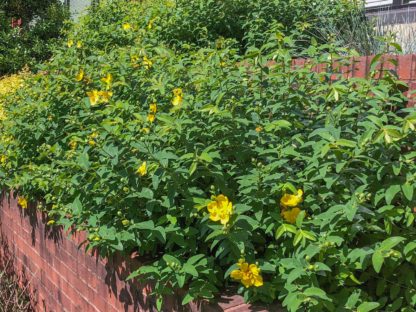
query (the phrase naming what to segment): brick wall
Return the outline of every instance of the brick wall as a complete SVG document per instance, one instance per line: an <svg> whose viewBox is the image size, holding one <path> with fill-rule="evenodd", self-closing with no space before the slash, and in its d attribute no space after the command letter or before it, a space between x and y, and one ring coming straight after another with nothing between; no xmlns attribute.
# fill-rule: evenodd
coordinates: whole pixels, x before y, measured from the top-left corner
<svg viewBox="0 0 416 312"><path fill-rule="evenodd" d="M405 92L409 99L409 106L413 106L416 105L416 94L412 94L412 91L416 91L416 54L411 54L409 55L386 55L379 59L379 64L376 68L381 76L386 70L395 73L400 79L408 84L408 91ZM332 66L333 72L343 73L344 76L350 78L365 78L369 76L371 62L375 56L365 56L363 57L359 57L353 58L349 66L341 66L335 62ZM295 66L304 66L307 61L306 59L296 59L291 63ZM318 65L313 68L314 71L321 72L327 70L325 65Z"/></svg>
<svg viewBox="0 0 416 312"><path fill-rule="evenodd" d="M28 285L37 311L59 312L61 311L76 312L155 311L153 300L147 295L151 290L151 286L124 281L131 271L138 267L140 263L138 259L127 259L117 255L109 259L101 259L96 255L86 253L80 245L85 239L85 233L80 233L69 238L62 230L46 226L46 217L34 207L24 210L18 207L16 199L3 193L0 202L0 258L13 257L15 271L22 279L22 286ZM180 305L182 299L179 295L166 298L166 305L162 311L202 311L207 312L226 311L230 312L269 311L280 311L277 305L270 307L252 306L244 304L242 297L236 296L234 291L220 296L218 304L210 304L206 302L193 303L183 309Z"/></svg>

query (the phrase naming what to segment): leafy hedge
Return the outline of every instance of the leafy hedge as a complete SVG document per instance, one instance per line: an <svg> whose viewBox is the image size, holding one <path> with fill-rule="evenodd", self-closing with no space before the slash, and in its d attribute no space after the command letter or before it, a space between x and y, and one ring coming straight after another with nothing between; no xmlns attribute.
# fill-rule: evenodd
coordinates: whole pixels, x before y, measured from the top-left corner
<svg viewBox="0 0 416 312"><path fill-rule="evenodd" d="M344 0L338 1L326 0L313 2L304 0L258 0L254 1L234 0L217 1L213 0L170 0L166 1L155 1L163 4L157 5L149 1L152 20L158 26L158 37L162 40L181 48L183 43L212 46L219 37L236 39L239 49L244 50L252 46L262 46L267 40L267 32L272 24L276 22L281 25L283 32L287 34L298 28L309 38L314 37L321 42L327 42L328 39L323 29L341 32L350 21L359 17L364 17L364 7L362 1L355 1ZM362 24L371 29L363 18ZM309 40L302 43L307 46Z"/></svg>
<svg viewBox="0 0 416 312"><path fill-rule="evenodd" d="M149 261L130 277L154 280L159 310L164 296L177 288L187 289L183 304L195 298L212 298L224 287L240 286L238 290L249 301L281 301L291 311L368 311L376 309L411 311L416 302L414 265L416 261L415 224L415 108L406 108L406 100L401 91L406 87L387 71L380 80L373 74L366 79L347 79L333 73L332 61L349 62L348 51L314 41L301 53L298 44L305 36L297 33L285 36L278 24L267 32L267 42L259 48L251 47L242 55L234 40L221 39L215 47L191 48L187 42L176 50L162 39L163 30L153 12L140 3L114 2L104 5L83 20L69 35L68 44L55 50L51 61L6 103L6 118L0 125L1 180L4 186L18 191L22 209L31 201L45 199L39 208L49 212L49 224L88 232L87 248L98 248L103 256L119 251L127 255L135 251ZM303 68L292 68L292 57L299 54L310 61ZM318 74L310 69L317 64L327 64L327 71ZM166 7L161 4L153 4L159 12ZM376 68L378 55L371 67Z"/></svg>
<svg viewBox="0 0 416 312"><path fill-rule="evenodd" d="M61 36L61 31L64 27L64 21L69 18L69 12L66 7L60 1L54 0L45 1L23 1L6 1L0 4L0 75L15 73L19 72L25 65L33 66L39 62L46 60L52 55L51 50L51 45L57 41ZM12 28L10 24L12 18L22 18L22 27ZM1 14L2 8L6 14Z"/></svg>

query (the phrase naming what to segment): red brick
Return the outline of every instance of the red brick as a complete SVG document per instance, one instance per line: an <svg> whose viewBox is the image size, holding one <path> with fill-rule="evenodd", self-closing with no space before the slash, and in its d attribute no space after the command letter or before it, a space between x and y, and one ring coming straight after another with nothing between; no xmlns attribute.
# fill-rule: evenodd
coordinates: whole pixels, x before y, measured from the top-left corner
<svg viewBox="0 0 416 312"><path fill-rule="evenodd" d="M365 78L367 74L367 57L357 57L353 58L353 65L352 63L353 69L353 77L358 78Z"/></svg>
<svg viewBox="0 0 416 312"><path fill-rule="evenodd" d="M414 56L412 55L403 55L398 57L398 68L397 72L400 79L403 80L411 80L411 79L416 77L416 76L412 71L413 62Z"/></svg>

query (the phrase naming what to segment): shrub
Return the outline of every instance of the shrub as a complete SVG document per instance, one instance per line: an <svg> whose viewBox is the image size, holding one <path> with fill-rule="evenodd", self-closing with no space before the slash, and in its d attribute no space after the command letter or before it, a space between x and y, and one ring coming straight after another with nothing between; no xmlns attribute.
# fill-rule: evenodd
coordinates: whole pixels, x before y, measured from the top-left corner
<svg viewBox="0 0 416 312"><path fill-rule="evenodd" d="M31 1L19 5L14 0L0 5L0 11L3 5L7 14L0 15L0 25L2 26L0 32L0 75L15 73L19 71L26 65L33 66L39 62L46 60L51 56L50 47L61 35L61 31L64 26L64 21L69 18L69 12L65 6L59 1L48 1L48 5L43 1L41 5ZM15 18L19 17L22 18L22 27L11 28L10 23L12 17Z"/></svg>
<svg viewBox="0 0 416 312"><path fill-rule="evenodd" d="M118 251L126 255L136 251L146 264L130 277L155 281L154 293L161 309L163 296L178 288L186 289L184 304L196 298L212 298L220 289L239 285L238 291L249 301L281 301L290 311L397 310L410 311L416 303L414 266L416 258L416 245L413 241L414 230L415 140L416 111L407 107L402 91L406 86L387 70L379 79L374 70L380 55L374 58L369 79L347 79L336 73L335 67L350 62L348 51L313 41L308 48L300 52L298 43L304 37L297 33L285 36L277 25L267 32L267 43L259 48L251 47L242 55L234 40L223 39L214 47L192 48L183 44L177 52L160 38L158 22L144 16L150 10L139 3L108 2L69 33L69 43L56 49L50 62L6 103L6 119L1 123L0 154L2 158L0 173L4 186L17 191L22 209L31 201L43 199L39 207L49 213L49 224L88 233L87 248L98 248L103 257ZM292 58L299 55L310 60L304 67L293 68ZM318 64L326 64L326 70L318 73L311 70Z"/></svg>
<svg viewBox="0 0 416 312"><path fill-rule="evenodd" d="M302 0L258 0L254 1L234 0L217 1L213 0L159 0L155 1L147 1L149 8L142 13L151 26L157 27L157 38L174 46L181 49L183 43L194 44L213 47L217 39L224 38L236 40L238 47L242 51L251 46L262 46L267 40L267 32L273 23L281 24L283 33L289 34L295 29L299 29L310 38L314 37L324 44L329 39L322 36L322 28L330 28L341 34L347 23L358 17L365 21L363 1L350 1L344 0L340 1L326 0L313 2ZM371 28L369 24L363 23L370 32ZM302 45L307 46L310 40L306 40ZM104 2L104 6L108 5Z"/></svg>

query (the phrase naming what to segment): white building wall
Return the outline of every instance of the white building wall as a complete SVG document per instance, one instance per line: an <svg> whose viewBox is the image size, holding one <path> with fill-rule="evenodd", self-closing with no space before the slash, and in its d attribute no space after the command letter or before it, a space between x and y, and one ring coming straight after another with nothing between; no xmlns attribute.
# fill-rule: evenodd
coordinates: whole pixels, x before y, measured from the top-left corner
<svg viewBox="0 0 416 312"><path fill-rule="evenodd" d="M67 0L69 3L71 14L74 18L75 18L84 12L91 4L91 0Z"/></svg>

